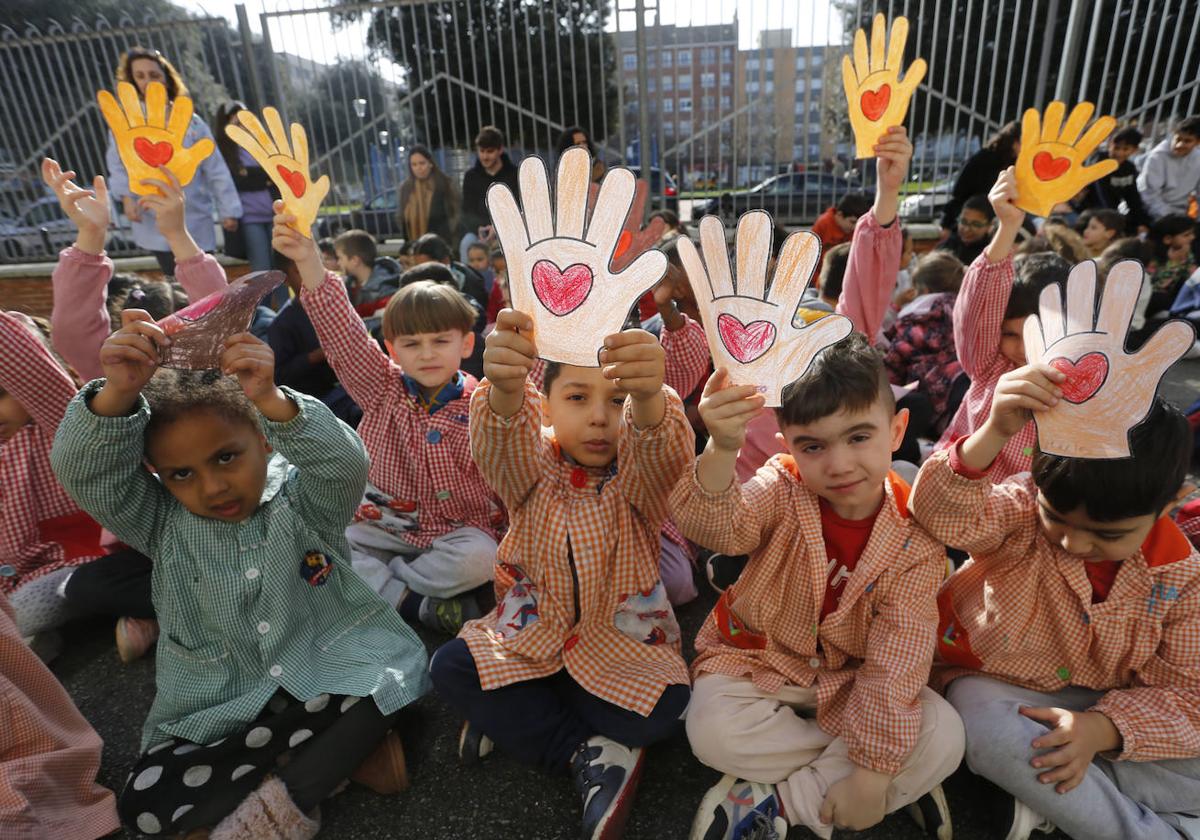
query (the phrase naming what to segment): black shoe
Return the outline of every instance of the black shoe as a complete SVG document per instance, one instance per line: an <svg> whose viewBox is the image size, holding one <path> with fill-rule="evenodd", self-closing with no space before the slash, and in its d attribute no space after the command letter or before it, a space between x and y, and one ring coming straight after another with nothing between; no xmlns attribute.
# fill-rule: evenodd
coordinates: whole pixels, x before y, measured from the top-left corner
<svg viewBox="0 0 1200 840"><path fill-rule="evenodd" d="M468 721L464 721L460 733L458 745L458 753L461 764L472 765L479 763L492 752L494 745L491 739L479 729Z"/></svg>
<svg viewBox="0 0 1200 840"><path fill-rule="evenodd" d="M705 570L708 581L712 587L718 594L722 593L731 585L737 581L748 562L748 555L731 556L714 552L705 563Z"/></svg>
<svg viewBox="0 0 1200 840"><path fill-rule="evenodd" d="M603 736L593 736L579 748L571 760L570 770L577 790L582 798L583 810L581 837L585 840L615 840L621 836L635 796L644 760L644 750L640 748L629 748Z"/></svg>
<svg viewBox="0 0 1200 840"><path fill-rule="evenodd" d="M917 825L930 837L940 840L952 840L953 836L952 823L948 803L942 786L939 784L926 794L907 806L907 811Z"/></svg>
<svg viewBox="0 0 1200 840"><path fill-rule="evenodd" d="M996 829L995 837L1005 840L1027 840L1034 831L1050 834L1056 830L1054 825L1005 790L985 779L979 776L983 795L983 810L991 825Z"/></svg>

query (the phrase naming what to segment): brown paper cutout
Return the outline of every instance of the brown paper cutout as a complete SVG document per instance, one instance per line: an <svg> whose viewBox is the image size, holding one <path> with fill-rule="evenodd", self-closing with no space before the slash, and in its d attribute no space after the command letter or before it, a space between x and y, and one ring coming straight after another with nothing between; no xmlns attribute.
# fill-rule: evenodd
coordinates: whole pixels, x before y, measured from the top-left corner
<svg viewBox="0 0 1200 840"><path fill-rule="evenodd" d="M1126 353L1125 342L1145 272L1136 259L1117 262L1108 275L1098 309L1095 302L1096 264L1091 260L1075 265L1069 275L1065 290L1057 283L1044 288L1039 299L1039 315L1028 318L1023 329L1028 363L1044 362L1069 376L1060 386L1064 397L1050 410L1034 412L1040 450L1051 454L1083 458L1121 458L1130 456L1128 433L1148 415L1160 381L1169 367L1190 349L1196 337L1193 327L1184 320L1169 320L1135 353Z"/></svg>
<svg viewBox="0 0 1200 840"><path fill-rule="evenodd" d="M784 242L768 292L766 272L771 248L773 225L770 214L757 209L743 214L738 223L736 235L736 277L731 274L724 227L716 216L706 216L699 225L704 261L688 238L679 239L679 254L699 306L715 367L727 367L734 384L755 384L766 397L766 407L780 407L783 388L803 375L813 359L822 349L845 338L852 330L851 321L840 315L830 315L797 328L792 322L804 292L820 260L820 238L808 231L793 232Z"/></svg>
<svg viewBox="0 0 1200 840"><path fill-rule="evenodd" d="M598 354L605 337L620 330L633 304L662 279L667 269L667 258L659 251L644 252L622 269L611 268L635 194L635 178L628 168L610 168L599 188L591 218L587 218L591 157L585 148L572 148L563 154L558 164L553 210L545 163L538 157L525 158L519 170L521 207L507 185L495 184L488 191L487 202L507 265L512 308L529 314L534 320L534 337L542 359L584 367L599 367Z"/></svg>
<svg viewBox="0 0 1200 840"><path fill-rule="evenodd" d="M120 105L108 90L97 92L98 107L114 135L116 147L128 174L131 191L139 195L158 194L157 187L143 183L145 178L163 179L159 166L165 166L184 187L191 182L200 163L212 153L215 147L212 140L205 138L186 148L182 145L193 114L193 102L188 96L177 96L173 103L168 103L165 85L153 81L146 88L144 112L134 84L121 81L117 86Z"/></svg>
<svg viewBox="0 0 1200 840"><path fill-rule="evenodd" d="M1063 123L1066 107L1063 102L1053 101L1046 107L1044 120L1034 108L1025 111L1022 121L1021 148L1015 167L1018 195L1014 203L1023 210L1041 217L1049 216L1055 206L1070 199L1086 185L1115 171L1119 163L1110 159L1088 166L1082 164L1115 128L1116 122L1112 116L1102 116L1083 134L1083 130L1094 111L1094 104L1087 102L1077 104Z"/></svg>
<svg viewBox="0 0 1200 840"><path fill-rule="evenodd" d="M230 336L247 331L259 301L285 281L285 275L279 271L265 271L244 275L229 285L156 322L173 342L161 351L160 365L164 367L199 370L220 368L220 357L225 348L224 343Z"/></svg>
<svg viewBox="0 0 1200 840"><path fill-rule="evenodd" d="M918 58L909 67L903 80L899 79L909 27L908 19L900 15L893 20L888 47L885 54L886 20L881 12L873 18L870 51L863 28L857 29L854 38L853 59L847 55L842 59L842 76L850 120L855 137L857 159L875 157L873 148L889 127L903 125L912 94L926 73L927 65L924 59Z"/></svg>

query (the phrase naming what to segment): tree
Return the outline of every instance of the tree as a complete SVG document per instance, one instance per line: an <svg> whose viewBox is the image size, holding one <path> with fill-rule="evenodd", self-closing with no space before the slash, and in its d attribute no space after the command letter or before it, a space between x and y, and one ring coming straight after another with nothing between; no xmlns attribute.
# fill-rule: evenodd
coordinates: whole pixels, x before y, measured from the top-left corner
<svg viewBox="0 0 1200 840"><path fill-rule="evenodd" d="M407 90L412 91L411 115L417 139L435 147L470 147L477 130L486 123L500 126L512 144L545 148L555 143L561 126L582 125L596 138L603 134L603 126L616 124L615 50L605 29L610 4L605 0L450 0L423 3L388 6L371 12L368 43L405 69ZM338 12L342 19L358 19L360 10Z"/></svg>

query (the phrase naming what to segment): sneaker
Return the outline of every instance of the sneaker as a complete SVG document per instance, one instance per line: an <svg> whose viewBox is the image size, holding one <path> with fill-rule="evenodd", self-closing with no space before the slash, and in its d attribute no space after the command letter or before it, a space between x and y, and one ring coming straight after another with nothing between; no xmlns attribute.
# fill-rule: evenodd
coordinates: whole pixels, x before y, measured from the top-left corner
<svg viewBox="0 0 1200 840"><path fill-rule="evenodd" d="M699 807L688 840L784 840L789 826L783 816L783 807L773 785L745 781L730 775L726 775L707 792Z"/></svg>
<svg viewBox="0 0 1200 840"><path fill-rule="evenodd" d="M930 837L940 840L953 840L953 829L947 799L940 783L926 794L907 806L907 811L917 825Z"/></svg>
<svg viewBox="0 0 1200 840"><path fill-rule="evenodd" d="M159 635L159 623L154 619L144 619L125 616L118 619L115 632L117 651L122 662L126 664L132 663L146 654L150 647L154 645Z"/></svg>
<svg viewBox="0 0 1200 840"><path fill-rule="evenodd" d="M583 809L581 837L585 840L614 840L621 837L636 793L644 761L644 750L640 748L629 748L603 736L593 736L579 748L571 760L570 769L576 788L582 799Z"/></svg>
<svg viewBox="0 0 1200 840"><path fill-rule="evenodd" d="M1057 829L1050 821L1038 814L1011 794L989 781L985 781L985 809L990 820L997 830L997 837L1002 837L1006 840L1027 840L1034 831L1049 834Z"/></svg>
<svg viewBox="0 0 1200 840"><path fill-rule="evenodd" d="M351 781L364 786L379 794L388 795L401 792L409 786L404 752L400 736L393 730L389 730L374 750L353 773L350 777Z"/></svg>
<svg viewBox="0 0 1200 840"><path fill-rule="evenodd" d="M744 555L733 556L715 553L709 556L705 563L706 576L712 588L719 594L723 593L728 587L737 581L748 562L748 556Z"/></svg>
<svg viewBox="0 0 1200 840"><path fill-rule="evenodd" d="M465 765L473 765L478 763L493 751L494 745L491 739L479 729L465 720L459 734L458 751L460 762Z"/></svg>
<svg viewBox="0 0 1200 840"><path fill-rule="evenodd" d="M478 605L471 596L459 596L447 599L443 599L426 596L421 601L419 608L419 619L425 627L455 636L467 621L481 617Z"/></svg>

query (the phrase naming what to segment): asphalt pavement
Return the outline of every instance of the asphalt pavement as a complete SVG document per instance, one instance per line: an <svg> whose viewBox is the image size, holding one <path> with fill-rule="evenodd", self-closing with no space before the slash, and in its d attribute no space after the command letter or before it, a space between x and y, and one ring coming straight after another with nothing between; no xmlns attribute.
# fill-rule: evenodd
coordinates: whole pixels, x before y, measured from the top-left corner
<svg viewBox="0 0 1200 840"><path fill-rule="evenodd" d="M333 840L374 840L393 837L415 840L557 840L578 837L579 802L567 777L545 776L495 753L476 767L464 768L457 763L456 744L460 722L434 694L410 706L400 720L413 786L404 794L384 798L354 785L322 805L322 838ZM106 743L99 782L118 791L137 757L140 729L154 695L153 656L125 666L117 658L110 621L80 622L65 629L66 649L51 667ZM628 840L685 838L696 808L705 791L720 775L693 758L684 735L650 749L644 775L625 835ZM947 782L956 839L985 840L998 836L999 827L987 810L984 788L963 769ZM1182 362L1168 373L1160 392L1177 405L1186 406L1200 394L1200 362ZM716 598L699 577L700 598L677 610L688 658L695 654L690 643ZM904 813L895 813L870 831L835 835L876 840L918 840L925 836ZM424 630L421 637L431 653L445 638ZM790 840L813 836L804 829L793 829Z"/></svg>

